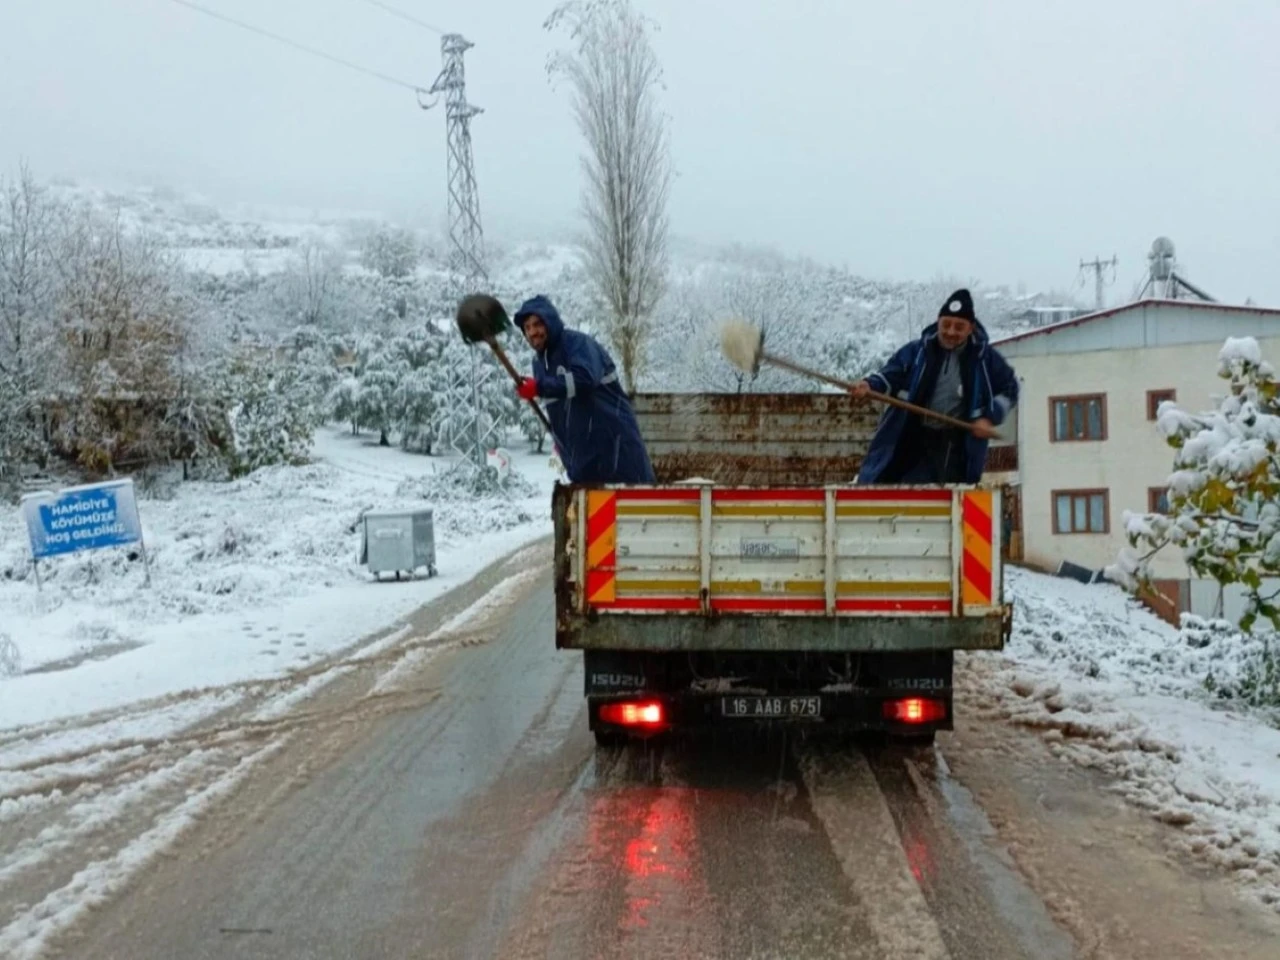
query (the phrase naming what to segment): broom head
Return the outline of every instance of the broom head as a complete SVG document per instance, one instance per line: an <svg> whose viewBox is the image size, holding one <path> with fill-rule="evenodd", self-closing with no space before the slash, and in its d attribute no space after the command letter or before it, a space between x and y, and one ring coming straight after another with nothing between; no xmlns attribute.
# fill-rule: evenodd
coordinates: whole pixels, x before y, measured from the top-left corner
<svg viewBox="0 0 1280 960"><path fill-rule="evenodd" d="M733 365L745 373L755 375L758 371L763 343L762 334L756 326L745 320L735 318L724 321L721 326L720 335L722 352Z"/></svg>

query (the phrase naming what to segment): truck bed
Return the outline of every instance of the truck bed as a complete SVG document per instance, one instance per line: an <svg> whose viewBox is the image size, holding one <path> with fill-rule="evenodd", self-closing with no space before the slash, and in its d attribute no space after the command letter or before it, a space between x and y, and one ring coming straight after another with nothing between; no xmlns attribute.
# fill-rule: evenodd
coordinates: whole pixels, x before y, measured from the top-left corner
<svg viewBox="0 0 1280 960"><path fill-rule="evenodd" d="M1000 649L1010 630L1009 610L1002 602L1000 550L1000 490L986 487L750 487L706 483L596 488L558 487L554 499L558 647L642 651L742 651L847 652Z"/></svg>
<svg viewBox="0 0 1280 960"><path fill-rule="evenodd" d="M857 487L852 484L879 419L879 409L844 394L639 394L632 402L659 481L654 486L558 487L554 496L557 643L562 648L625 651L780 651L837 653L1000 649L1009 633L1009 612L1002 602L1001 490L990 487Z"/></svg>

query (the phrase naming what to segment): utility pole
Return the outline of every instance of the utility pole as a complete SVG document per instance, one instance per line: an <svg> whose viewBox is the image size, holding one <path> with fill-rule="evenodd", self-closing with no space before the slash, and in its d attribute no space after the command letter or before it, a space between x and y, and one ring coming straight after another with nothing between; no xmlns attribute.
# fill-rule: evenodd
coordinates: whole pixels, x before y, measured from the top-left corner
<svg viewBox="0 0 1280 960"><path fill-rule="evenodd" d="M442 69L428 92L438 99L420 104L425 110L435 106L440 96L444 96L447 128L448 215L450 247L449 262L453 291L459 297L482 290L488 280L470 131L470 120L483 111L466 100L464 53L475 45L459 34L451 33L441 36ZM449 444L472 463L481 467L485 466L488 443L499 425L483 412L481 398L492 371L490 365L483 361L477 348L472 345L470 371L458 369L450 392L455 398L470 395L471 408L467 416L459 416Z"/></svg>
<svg viewBox="0 0 1280 960"><path fill-rule="evenodd" d="M1093 269L1095 276L1095 306L1098 311L1104 310L1104 283L1112 283L1115 279L1115 273L1118 261L1114 254L1110 261L1103 261L1097 257L1091 262L1080 261L1081 280L1083 280L1083 272L1087 269ZM1104 271L1108 268L1112 268L1111 280L1104 282Z"/></svg>

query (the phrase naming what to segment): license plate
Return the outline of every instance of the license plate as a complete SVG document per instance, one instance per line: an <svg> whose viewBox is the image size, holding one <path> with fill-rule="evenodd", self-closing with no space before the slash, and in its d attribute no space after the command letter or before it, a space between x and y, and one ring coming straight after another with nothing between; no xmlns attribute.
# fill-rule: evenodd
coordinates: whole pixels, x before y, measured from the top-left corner
<svg viewBox="0 0 1280 960"><path fill-rule="evenodd" d="M821 698L817 696L786 696L778 697L756 696L726 697L721 699L722 715L729 718L752 719L812 719L821 717Z"/></svg>

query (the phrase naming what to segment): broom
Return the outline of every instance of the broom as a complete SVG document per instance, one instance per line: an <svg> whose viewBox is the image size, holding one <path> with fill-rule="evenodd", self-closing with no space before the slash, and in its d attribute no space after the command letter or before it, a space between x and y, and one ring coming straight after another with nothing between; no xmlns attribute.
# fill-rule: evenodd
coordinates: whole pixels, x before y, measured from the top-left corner
<svg viewBox="0 0 1280 960"><path fill-rule="evenodd" d="M724 355L733 365L747 374L756 375L761 363L765 362L800 375L823 382L849 392L856 386L853 382L835 378L766 352L763 347L763 335L756 326L744 320L730 319L723 323L721 329L721 348ZM972 432L975 425L874 390L868 395L882 402L924 417L928 417L958 429Z"/></svg>

